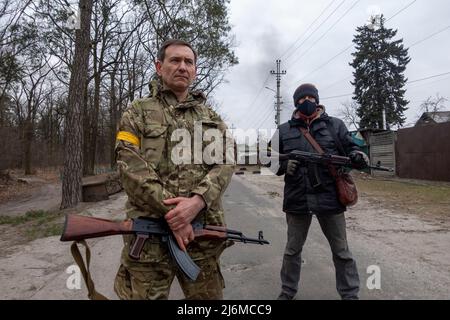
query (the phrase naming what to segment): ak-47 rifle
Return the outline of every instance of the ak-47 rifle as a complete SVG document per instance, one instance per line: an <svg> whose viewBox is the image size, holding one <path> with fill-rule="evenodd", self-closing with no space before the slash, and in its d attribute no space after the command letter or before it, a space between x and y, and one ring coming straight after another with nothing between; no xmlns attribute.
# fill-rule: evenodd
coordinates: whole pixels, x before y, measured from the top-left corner
<svg viewBox="0 0 450 320"><path fill-rule="evenodd" d="M132 243L129 255L132 259L139 259L141 252L146 240L152 235L161 236L163 242L168 242L169 251L180 269L188 278L194 281L198 276L200 269L192 260L186 251L180 249L170 229L164 219L157 219L142 217L117 222L110 220L98 218L76 215L66 215L64 230L60 240L63 241L81 241L87 239L115 235L132 234L136 234L136 240ZM199 223L193 223L193 227L195 238L223 240L231 240L244 243L269 244L269 242L263 238L263 234L260 230L258 239L250 238L243 235L242 232L228 229L224 227L207 225Z"/></svg>
<svg viewBox="0 0 450 320"><path fill-rule="evenodd" d="M301 162L308 162L321 164L328 165L330 164L342 167L354 168L350 158L342 156L327 154L320 154L294 150L288 154L278 154L280 160L287 160L291 159L293 160L297 160ZM379 161L376 166L369 166L367 167L373 170L391 172L395 171L391 168L383 167Z"/></svg>

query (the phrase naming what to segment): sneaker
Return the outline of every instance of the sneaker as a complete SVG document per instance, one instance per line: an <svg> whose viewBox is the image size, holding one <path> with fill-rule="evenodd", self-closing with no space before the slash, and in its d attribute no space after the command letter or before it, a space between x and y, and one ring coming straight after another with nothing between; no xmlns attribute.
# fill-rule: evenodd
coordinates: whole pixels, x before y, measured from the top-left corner
<svg viewBox="0 0 450 320"><path fill-rule="evenodd" d="M281 292L277 299L278 300L293 300L294 296L292 296L286 293L282 292Z"/></svg>

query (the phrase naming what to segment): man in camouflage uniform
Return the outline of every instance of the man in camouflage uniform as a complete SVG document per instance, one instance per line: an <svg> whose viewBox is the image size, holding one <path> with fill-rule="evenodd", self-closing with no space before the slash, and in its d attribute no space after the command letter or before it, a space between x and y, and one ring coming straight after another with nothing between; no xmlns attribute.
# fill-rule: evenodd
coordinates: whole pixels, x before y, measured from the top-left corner
<svg viewBox="0 0 450 320"><path fill-rule="evenodd" d="M162 242L160 237L152 236L147 240L138 261L130 259L128 255L134 236L125 236L120 266L115 283L115 291L120 299L167 299L173 279L176 276L187 299L221 299L224 282L220 269L219 256L228 244L220 241L194 239L191 222L195 219L207 224L225 226L221 197L229 183L234 169L233 164L215 164L173 163L172 150L178 142L171 141L172 133L178 129L187 129L193 138L195 125L201 123L202 132L211 128L219 129L228 144L230 138L225 134L226 126L219 116L205 104L207 98L201 93L188 91L195 78L197 55L189 43L177 40L169 40L163 44L158 54L156 70L161 80L160 84L152 84L150 97L143 99L135 100L122 116L116 146L117 161L123 186L128 196L127 213L129 218L144 216L166 219L181 249L185 249L201 270L196 282L192 282L181 273L169 255L167 244Z"/></svg>

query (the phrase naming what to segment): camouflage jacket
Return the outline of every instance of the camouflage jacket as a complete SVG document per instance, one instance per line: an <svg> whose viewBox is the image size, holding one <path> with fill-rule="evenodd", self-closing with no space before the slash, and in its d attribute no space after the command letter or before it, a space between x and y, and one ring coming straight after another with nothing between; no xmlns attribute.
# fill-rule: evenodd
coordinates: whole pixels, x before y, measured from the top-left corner
<svg viewBox="0 0 450 320"><path fill-rule="evenodd" d="M174 164L171 158L172 148L180 141L172 141L172 133L177 129L187 129L193 140L194 134L194 122L201 122L202 132L213 127L224 133L226 129L226 125L212 109L205 105L206 99L202 94L191 92L185 102L178 103L175 95L169 90L153 89L150 97L133 101L131 105L124 113L120 122L118 138L116 146L116 155L122 183L128 196L127 209L128 218L146 216L158 218L162 217L172 208L163 204L163 200L179 196L190 197L197 194L203 197L207 207L196 217L205 223L215 225L225 225L223 208L221 201L222 195L229 183L234 169L234 165L218 164L208 165L204 163L200 164ZM193 251L193 258L202 251L202 247L217 247L217 243L213 246L207 241L195 241L189 245L188 251ZM234 141L228 141L232 147Z"/></svg>

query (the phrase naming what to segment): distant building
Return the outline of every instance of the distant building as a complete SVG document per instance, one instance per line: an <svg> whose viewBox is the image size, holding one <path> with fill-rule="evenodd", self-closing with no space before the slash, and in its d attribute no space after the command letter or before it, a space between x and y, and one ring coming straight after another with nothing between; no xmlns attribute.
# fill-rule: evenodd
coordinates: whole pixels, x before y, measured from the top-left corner
<svg viewBox="0 0 450 320"><path fill-rule="evenodd" d="M382 166L393 168L396 168L395 151L396 132L390 130L374 129L360 129L360 130L351 132L352 139L361 149L364 152L369 156L371 165L375 167L378 163ZM395 173L378 171L372 171L366 168L365 172L370 172L373 174L386 176L387 175L395 175Z"/></svg>
<svg viewBox="0 0 450 320"><path fill-rule="evenodd" d="M443 123L450 122L450 111L445 111L441 112L425 112L417 122L415 126L421 126L433 124L438 124Z"/></svg>

